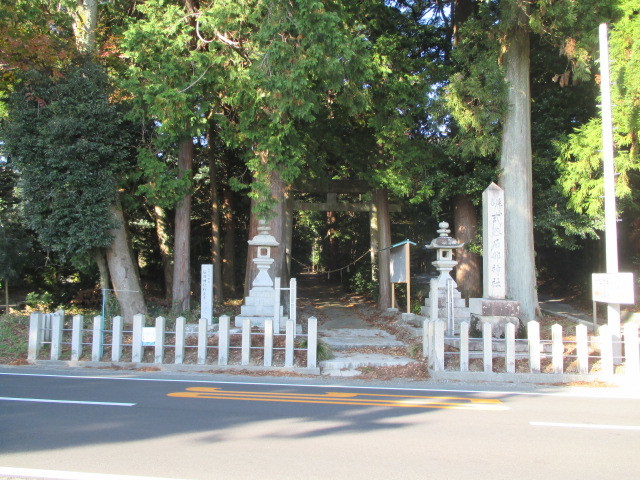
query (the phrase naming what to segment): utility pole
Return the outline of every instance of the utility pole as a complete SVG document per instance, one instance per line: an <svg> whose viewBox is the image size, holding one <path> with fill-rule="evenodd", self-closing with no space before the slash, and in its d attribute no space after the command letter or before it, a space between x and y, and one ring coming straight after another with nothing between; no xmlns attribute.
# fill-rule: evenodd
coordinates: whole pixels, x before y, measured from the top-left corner
<svg viewBox="0 0 640 480"><path fill-rule="evenodd" d="M605 233L606 265L606 274L612 274L618 273L617 211L616 209L613 132L610 85L608 37L608 25L604 23L599 25L600 68L601 72L601 106L603 149L604 187ZM621 334L620 327L620 304L607 303L607 313L608 325L614 340L614 357L619 356Z"/></svg>

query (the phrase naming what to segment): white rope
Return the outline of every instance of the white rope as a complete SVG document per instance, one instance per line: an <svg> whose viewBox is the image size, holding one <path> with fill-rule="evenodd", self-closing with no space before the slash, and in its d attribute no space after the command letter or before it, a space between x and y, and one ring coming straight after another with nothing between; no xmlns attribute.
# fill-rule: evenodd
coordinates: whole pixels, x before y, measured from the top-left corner
<svg viewBox="0 0 640 480"><path fill-rule="evenodd" d="M355 260L348 264L343 267L331 270L323 270L318 273L324 273L329 274L333 273L347 269L349 272L349 267L355 264L371 252L371 248L365 252L359 257ZM313 266L308 265L301 262L293 257L290 258L295 261L295 262L309 270L313 270Z"/></svg>

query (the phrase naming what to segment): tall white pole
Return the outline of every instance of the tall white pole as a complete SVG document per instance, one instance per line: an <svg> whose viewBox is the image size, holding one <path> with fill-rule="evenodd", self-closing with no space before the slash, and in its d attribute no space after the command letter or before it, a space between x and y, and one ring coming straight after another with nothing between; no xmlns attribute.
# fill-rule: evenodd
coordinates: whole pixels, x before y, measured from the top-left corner
<svg viewBox="0 0 640 480"><path fill-rule="evenodd" d="M618 273L617 213L616 209L615 186L614 150L610 84L608 38L608 25L604 23L599 25L600 64L601 76L601 99L603 150L604 186L605 232L606 266L606 273ZM620 304L608 304L607 311L608 325L615 341L620 341ZM618 349L614 347L614 356L615 354Z"/></svg>

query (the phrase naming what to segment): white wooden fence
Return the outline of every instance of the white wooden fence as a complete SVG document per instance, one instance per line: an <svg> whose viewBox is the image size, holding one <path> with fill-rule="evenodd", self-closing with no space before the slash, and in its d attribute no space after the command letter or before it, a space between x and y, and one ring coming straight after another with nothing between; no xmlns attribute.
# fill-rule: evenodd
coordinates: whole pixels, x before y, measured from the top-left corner
<svg viewBox="0 0 640 480"><path fill-rule="evenodd" d="M445 337L446 322L441 320L425 320L423 334L423 355L428 358L429 369L436 372L450 371L469 372L471 363L475 359L481 359L481 367L474 365L475 369L487 373L572 374L587 375L596 374L610 376L621 373L633 376L640 376L640 353L638 323L627 323L624 328L621 342L625 352L618 357L614 357L614 338L607 325L600 326L597 336L589 338L586 325L577 325L575 331L575 340L563 340L562 325L554 324L551 329L551 340L541 340L540 325L536 320L527 323L527 339L515 339L515 325L511 324L506 325L504 339L492 338L492 326L487 323L483 324L481 338L469 338L469 322L460 323L460 337Z"/></svg>
<svg viewBox="0 0 640 480"><path fill-rule="evenodd" d="M124 325L122 317L115 317L106 324L102 316L95 316L89 326L82 315L73 316L70 323L65 324L64 311L53 314L32 313L30 319L28 357L30 361L42 360L42 346L49 346L46 360L57 361L61 360L118 363L122 362L164 364L168 363L227 366L233 363L244 366L261 364L265 367L317 368L317 319L313 317L308 318L307 333L295 335L295 325L293 320L287 320L284 334L275 334L273 320L266 320L264 331L252 331L250 319L244 320L241 330L230 328L230 316L221 316L216 329L208 327L206 319L200 319L198 324L187 324L184 317L177 317L174 330L166 331L167 320L163 317L156 318L154 327L146 327L147 319L142 313L134 316L132 325ZM296 352L301 357L306 357L305 366L296 361ZM168 352L173 352L173 359L169 358Z"/></svg>

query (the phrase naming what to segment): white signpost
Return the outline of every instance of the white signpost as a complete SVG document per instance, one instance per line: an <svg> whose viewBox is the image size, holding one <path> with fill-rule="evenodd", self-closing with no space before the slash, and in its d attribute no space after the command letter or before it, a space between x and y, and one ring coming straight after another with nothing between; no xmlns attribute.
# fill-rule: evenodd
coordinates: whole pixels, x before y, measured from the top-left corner
<svg viewBox="0 0 640 480"><path fill-rule="evenodd" d="M618 272L616 273L596 273L592 274L592 289L593 311L593 316L594 328L597 324L597 313L596 302L600 302L610 304L635 304L635 294L633 273L627 272Z"/></svg>
<svg viewBox="0 0 640 480"><path fill-rule="evenodd" d="M203 318L207 320L207 325L212 325L213 313L214 292L213 291L213 264L202 264L201 269L201 311L200 318Z"/></svg>

